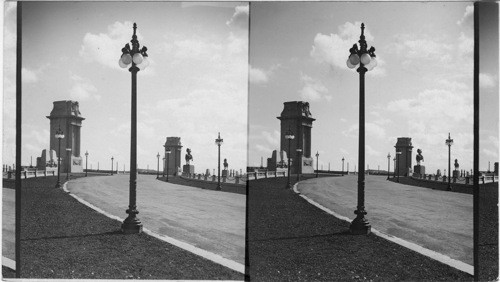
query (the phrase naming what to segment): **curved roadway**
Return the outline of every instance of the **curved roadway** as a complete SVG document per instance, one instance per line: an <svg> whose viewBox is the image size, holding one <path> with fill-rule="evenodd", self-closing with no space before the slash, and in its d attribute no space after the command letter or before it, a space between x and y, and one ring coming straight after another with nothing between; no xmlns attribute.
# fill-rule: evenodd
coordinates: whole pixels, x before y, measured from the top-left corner
<svg viewBox="0 0 500 282"><path fill-rule="evenodd" d="M372 227L383 233L401 238L468 264L473 265L473 200L472 195L433 190L426 188L404 185L388 181L382 176L373 176L367 175L365 183L365 206L368 213L366 216ZM350 176L317 178L299 182L298 189L305 196L343 216L353 219L357 203L357 175L348 175Z"/></svg>
<svg viewBox="0 0 500 282"><path fill-rule="evenodd" d="M144 175L138 175L137 184L137 205L139 212L138 217L146 228L156 233L168 236L242 264L244 264L245 248L245 205L246 200L244 195L214 191L173 184L156 180L156 176ZM110 176L79 178L68 182L67 189L72 193L92 204L113 215L124 218L128 215L124 212L128 208L129 196L129 175L115 175Z"/></svg>

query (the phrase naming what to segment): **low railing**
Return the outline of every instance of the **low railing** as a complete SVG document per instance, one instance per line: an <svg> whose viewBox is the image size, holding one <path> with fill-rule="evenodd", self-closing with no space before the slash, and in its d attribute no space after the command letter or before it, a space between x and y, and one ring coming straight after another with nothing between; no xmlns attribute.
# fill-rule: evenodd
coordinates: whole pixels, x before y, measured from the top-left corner
<svg viewBox="0 0 500 282"><path fill-rule="evenodd" d="M26 178L41 177L54 176L56 175L54 170L50 171L42 170L24 170L22 171L21 172L21 178L28 179ZM7 172L7 179L14 179L16 171L14 170L12 170Z"/></svg>
<svg viewBox="0 0 500 282"><path fill-rule="evenodd" d="M215 175L198 174L194 173L183 173L182 176L189 179L194 179L211 182L218 182L217 176ZM247 175L238 175L234 176L221 176L221 182L224 183L245 184L246 184L247 179Z"/></svg>
<svg viewBox="0 0 500 282"><path fill-rule="evenodd" d="M423 175L417 176L412 176L412 178L417 179L422 179L431 181L442 182L446 182L448 181L448 177L446 175L442 176L435 175L429 174L428 175L424 174ZM474 184L472 182L473 176L466 176L464 177L451 177L451 183L456 183L470 185ZM479 182L480 184L484 184L492 182L498 182L498 176L492 175L480 175L479 178Z"/></svg>

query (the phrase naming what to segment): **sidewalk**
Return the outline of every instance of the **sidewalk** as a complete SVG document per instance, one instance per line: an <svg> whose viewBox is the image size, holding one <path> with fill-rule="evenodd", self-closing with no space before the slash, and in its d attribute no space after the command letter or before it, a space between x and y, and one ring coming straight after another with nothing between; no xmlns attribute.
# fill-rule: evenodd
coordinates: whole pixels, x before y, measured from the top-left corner
<svg viewBox="0 0 500 282"><path fill-rule="evenodd" d="M349 234L349 223L338 219L313 206L290 190L284 188L287 182L286 178L252 180L249 185L248 222L248 235L249 271L250 279L257 281L282 280L321 280L328 281L351 280L395 281L406 280L471 280L472 276L372 234L368 236L361 235L355 236Z"/></svg>
<svg viewBox="0 0 500 282"><path fill-rule="evenodd" d="M96 212L82 204L62 190L54 188L56 178L50 177L46 179L31 179L23 180L23 189L21 233L21 278L28 278L129 279L203 279L243 280L243 274L236 272L167 243L146 234L123 235L120 231L121 222L109 218Z"/></svg>

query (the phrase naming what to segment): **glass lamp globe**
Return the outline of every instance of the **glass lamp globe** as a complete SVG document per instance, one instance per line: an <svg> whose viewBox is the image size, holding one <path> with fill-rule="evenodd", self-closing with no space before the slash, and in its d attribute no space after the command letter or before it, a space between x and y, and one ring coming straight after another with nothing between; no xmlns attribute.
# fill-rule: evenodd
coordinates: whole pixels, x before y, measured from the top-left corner
<svg viewBox="0 0 500 282"><path fill-rule="evenodd" d="M356 65L359 64L360 60L359 56L356 54L351 54L349 57L350 62L352 65Z"/></svg>
<svg viewBox="0 0 500 282"><path fill-rule="evenodd" d="M122 58L120 58L119 61L119 66L122 68L126 68L128 65L123 62Z"/></svg>
<svg viewBox="0 0 500 282"><path fill-rule="evenodd" d="M348 67L348 68L352 69L356 67L356 65L351 64L350 59L349 57L346 62L346 64Z"/></svg>
<svg viewBox="0 0 500 282"><path fill-rule="evenodd" d="M134 54L133 58L133 62L137 65L141 64L143 60L143 56L139 53L135 53L137 54Z"/></svg>
<svg viewBox="0 0 500 282"><path fill-rule="evenodd" d="M121 57L122 62L127 65L129 65L132 61L132 56L129 54L123 54Z"/></svg>
<svg viewBox="0 0 500 282"><path fill-rule="evenodd" d="M362 64L367 65L370 63L371 59L370 55L368 53L364 53L361 57L360 61L361 61Z"/></svg>

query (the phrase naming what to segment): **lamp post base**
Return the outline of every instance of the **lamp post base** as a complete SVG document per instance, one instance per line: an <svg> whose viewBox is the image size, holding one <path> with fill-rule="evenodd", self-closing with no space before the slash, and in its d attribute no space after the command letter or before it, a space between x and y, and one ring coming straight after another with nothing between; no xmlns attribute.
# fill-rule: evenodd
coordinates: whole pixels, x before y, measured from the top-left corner
<svg viewBox="0 0 500 282"><path fill-rule="evenodd" d="M289 182L288 181L286 188L287 189L291 189L292 187L291 183Z"/></svg>
<svg viewBox="0 0 500 282"><path fill-rule="evenodd" d="M61 186L61 182L59 181L57 181L55 188L60 188Z"/></svg>
<svg viewBox="0 0 500 282"><path fill-rule="evenodd" d="M367 219L363 216L358 216L351 222L350 229L350 233L354 235L367 235L371 233L371 226Z"/></svg>
<svg viewBox="0 0 500 282"><path fill-rule="evenodd" d="M127 209L127 213L129 213L129 215L123 222L121 226L121 231L125 234L134 234L141 233L143 229L143 226L139 219L135 216L138 212L139 211L130 212Z"/></svg>

